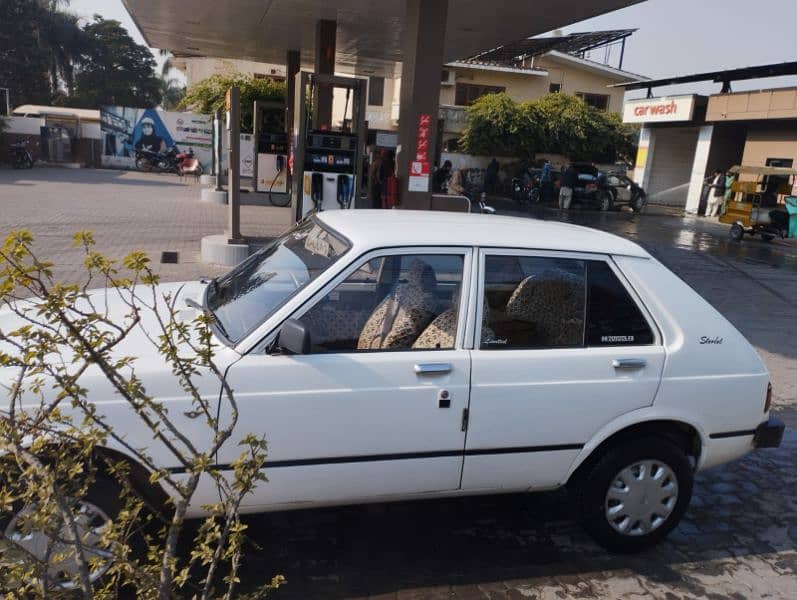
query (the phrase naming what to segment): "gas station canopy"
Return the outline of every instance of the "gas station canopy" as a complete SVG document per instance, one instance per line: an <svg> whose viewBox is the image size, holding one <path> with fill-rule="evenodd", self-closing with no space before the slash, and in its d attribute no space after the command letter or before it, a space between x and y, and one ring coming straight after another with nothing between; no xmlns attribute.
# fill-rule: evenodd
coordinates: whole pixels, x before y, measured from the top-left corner
<svg viewBox="0 0 797 600"><path fill-rule="evenodd" d="M405 23L405 3L401 1L375 2L371 0L188 0L181 2L165 2L161 0L122 0L150 47L170 50L175 55L246 59L282 65L289 50L300 50L303 66L313 66L316 26L319 20L337 21L336 71L352 74L393 76L397 62L402 62L402 39ZM637 3L643 0L560 0L553 2L533 0L449 0L447 27L439 34L445 36L444 62L470 57L512 41L550 31L604 13Z"/></svg>

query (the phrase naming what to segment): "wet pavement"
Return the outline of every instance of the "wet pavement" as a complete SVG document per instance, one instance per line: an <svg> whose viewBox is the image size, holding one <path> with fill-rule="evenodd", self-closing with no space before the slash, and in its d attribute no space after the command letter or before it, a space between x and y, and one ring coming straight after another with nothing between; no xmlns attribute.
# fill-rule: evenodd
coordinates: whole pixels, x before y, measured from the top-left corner
<svg viewBox="0 0 797 600"><path fill-rule="evenodd" d="M698 476L693 501L682 524L659 547L636 556L609 555L590 540L570 517L563 493L403 503L279 513L247 517L253 542L241 575L241 591L251 590L281 572L290 582L271 597L276 599L345 598L589 598L738 598L797 598L797 307L797 240L768 242L747 238L741 243L730 242L725 224L654 207L641 216L626 212L561 211L538 207L529 217L567 221L609 231L640 243L721 311L757 346L773 377L776 410L789 426L781 449L763 450ZM80 255L69 248L71 235L76 229L93 228L101 250L117 257L140 247L156 255L164 249L181 252L178 265L158 265L166 282L220 272L197 262L200 238L223 230L226 208L198 204L199 187L175 178L129 173L35 169L22 174L0 170L0 234L20 225L33 229L42 256L55 257L57 272L67 278L79 271ZM255 207L245 207L244 226L252 235L266 235L270 221ZM511 205L496 204L500 211L511 215Z"/></svg>

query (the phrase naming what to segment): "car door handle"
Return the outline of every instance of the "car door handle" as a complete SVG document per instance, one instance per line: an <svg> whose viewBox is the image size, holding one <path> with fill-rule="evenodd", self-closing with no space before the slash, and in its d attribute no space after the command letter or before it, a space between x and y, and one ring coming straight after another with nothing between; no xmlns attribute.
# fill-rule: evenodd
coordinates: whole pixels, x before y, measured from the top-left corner
<svg viewBox="0 0 797 600"><path fill-rule="evenodd" d="M628 370L641 369L645 368L647 364L646 360L642 359L615 359L612 364L615 369L621 370Z"/></svg>
<svg viewBox="0 0 797 600"><path fill-rule="evenodd" d="M452 365L448 363L423 363L419 364L415 364L414 369L415 373L419 375L434 375L450 373L453 369Z"/></svg>

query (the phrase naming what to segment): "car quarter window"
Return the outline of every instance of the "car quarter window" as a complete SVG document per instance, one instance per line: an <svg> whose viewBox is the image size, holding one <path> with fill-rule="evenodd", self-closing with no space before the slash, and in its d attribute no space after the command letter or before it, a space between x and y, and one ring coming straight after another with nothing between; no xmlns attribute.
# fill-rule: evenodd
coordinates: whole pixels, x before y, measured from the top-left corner
<svg viewBox="0 0 797 600"><path fill-rule="evenodd" d="M394 254L368 260L299 318L309 328L312 353L330 353L445 349L454 349L459 315L459 299L464 267L464 256L457 254Z"/></svg>
<svg viewBox="0 0 797 600"><path fill-rule="evenodd" d="M582 347L584 343L586 292L586 261L567 258L495 255L487 255L485 262L484 287L485 301L481 339L481 349L528 349Z"/></svg>
<svg viewBox="0 0 797 600"><path fill-rule="evenodd" d="M587 265L588 277L588 295L587 346L598 346L649 345L654 343L655 338L650 326L634 300L607 263L602 261L589 261Z"/></svg>

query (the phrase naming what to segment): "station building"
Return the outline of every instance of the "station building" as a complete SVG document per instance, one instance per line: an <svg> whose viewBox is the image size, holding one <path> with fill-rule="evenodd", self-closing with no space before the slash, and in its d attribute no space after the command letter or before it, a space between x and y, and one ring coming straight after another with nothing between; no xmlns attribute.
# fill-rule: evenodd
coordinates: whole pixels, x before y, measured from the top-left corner
<svg viewBox="0 0 797 600"><path fill-rule="evenodd" d="M703 213L705 199L705 181L717 169L724 171L734 165L767 166L792 168L797 166L797 87L772 88L753 91L732 92L732 84L738 81L797 75L797 62L791 62L617 85L624 90L648 89L648 98L627 101L624 106L624 122L641 124L638 153L635 168L635 180L646 190L651 201L682 206L691 214ZM655 97L651 91L657 87L686 84L705 81L722 83L721 93L707 96L694 94Z"/></svg>

